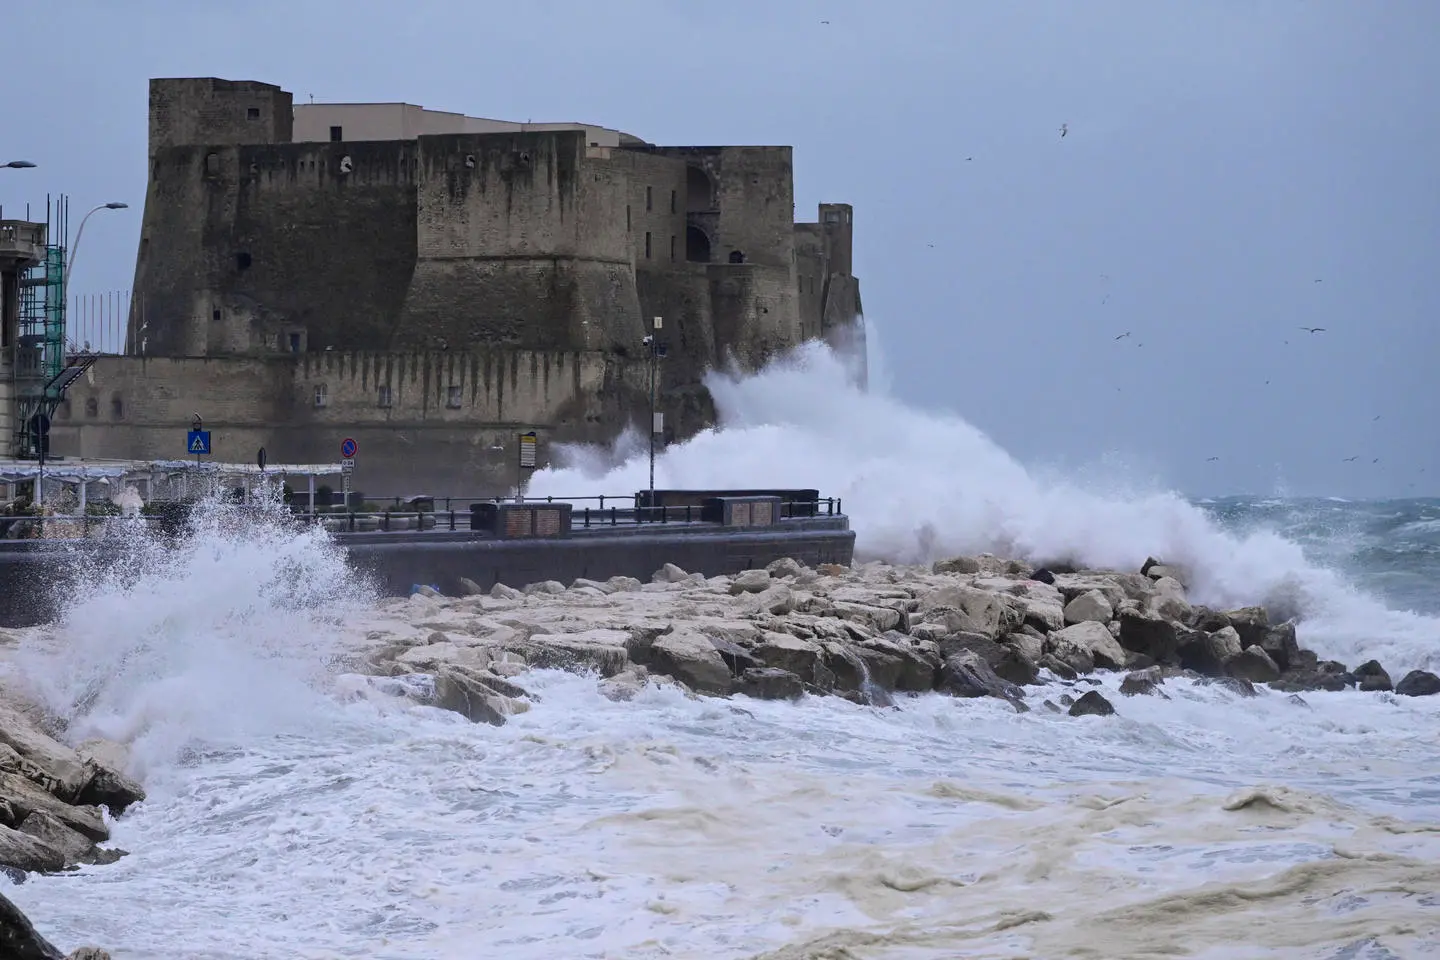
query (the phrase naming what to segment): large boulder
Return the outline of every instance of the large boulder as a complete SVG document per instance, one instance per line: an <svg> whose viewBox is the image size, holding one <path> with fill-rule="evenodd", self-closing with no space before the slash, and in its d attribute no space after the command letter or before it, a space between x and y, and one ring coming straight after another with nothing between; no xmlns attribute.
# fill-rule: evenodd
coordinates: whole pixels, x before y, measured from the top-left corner
<svg viewBox="0 0 1440 960"><path fill-rule="evenodd" d="M751 593L759 593L772 586L772 577L766 569L752 569L741 572L733 578L729 589L732 594Z"/></svg>
<svg viewBox="0 0 1440 960"><path fill-rule="evenodd" d="M1046 638L1039 666L1050 670L1063 679L1073 679L1078 675L1091 673L1095 667L1094 659L1088 647L1075 639L1064 635L1064 631L1057 631Z"/></svg>
<svg viewBox="0 0 1440 960"><path fill-rule="evenodd" d="M1261 633L1258 644L1270 657L1283 672L1299 665L1300 653L1295 624L1290 621L1269 626ZM1245 636L1241 634L1243 642Z"/></svg>
<svg viewBox="0 0 1440 960"><path fill-rule="evenodd" d="M921 599L918 612L920 620L936 623L944 623L948 632L964 632L977 633L994 638L1018 628L1023 619L1023 614L1015 601L990 592L961 584L941 586Z"/></svg>
<svg viewBox="0 0 1440 960"><path fill-rule="evenodd" d="M1120 627L1118 642L1125 649L1147 657L1155 663L1175 663L1178 643L1176 624L1157 616L1128 610L1120 612L1119 621Z"/></svg>
<svg viewBox="0 0 1440 960"><path fill-rule="evenodd" d="M694 629L680 628L656 638L650 648L650 669L678 679L697 691L715 694L724 694L730 691L732 684L732 671L708 637Z"/></svg>
<svg viewBox="0 0 1440 960"><path fill-rule="evenodd" d="M17 824L22 823L31 814L37 811L49 813L66 826L92 841L103 841L109 839L109 832L98 807L73 805L60 800L32 781L17 773L0 771L0 796L6 800Z"/></svg>
<svg viewBox="0 0 1440 960"><path fill-rule="evenodd" d="M79 860L69 859L64 851L27 832L0 825L0 866L27 872L56 872ZM82 836L81 841L86 850L91 846ZM10 956L1 951L0 956ZM30 814L33 819L38 814Z"/></svg>
<svg viewBox="0 0 1440 960"><path fill-rule="evenodd" d="M1268 683L1279 679L1282 671L1260 645L1256 644L1245 648L1225 661L1223 668L1227 676L1256 683Z"/></svg>
<svg viewBox="0 0 1440 960"><path fill-rule="evenodd" d="M804 685L800 678L791 672L773 667L753 667L744 671L737 683L736 692L758 699L798 699L804 694Z"/></svg>
<svg viewBox="0 0 1440 960"><path fill-rule="evenodd" d="M1440 678L1428 671L1416 669L1407 673L1395 687L1395 693L1410 696L1428 696L1440 694Z"/></svg>
<svg viewBox="0 0 1440 960"><path fill-rule="evenodd" d="M1259 606L1251 606L1228 611L1225 614L1230 626L1234 628L1240 640L1242 648L1262 643L1270 626L1267 610Z"/></svg>
<svg viewBox="0 0 1440 960"><path fill-rule="evenodd" d="M810 683L819 683L818 675L824 652L817 642L783 633L766 631L751 649L752 654L766 665L787 671Z"/></svg>
<svg viewBox="0 0 1440 960"><path fill-rule="evenodd" d="M1243 649L1237 632L1234 627L1227 626L1212 633L1196 631L1187 631L1178 639L1177 656L1181 666L1207 676L1214 677L1223 675L1224 664Z"/></svg>
<svg viewBox="0 0 1440 960"><path fill-rule="evenodd" d="M1392 691L1393 683L1388 673L1378 661L1372 659L1356 667L1352 673L1357 678L1359 690L1363 692L1377 692Z"/></svg>
<svg viewBox="0 0 1440 960"><path fill-rule="evenodd" d="M1103 669L1118 670L1126 666L1128 659L1126 652L1105 624L1091 621L1075 624L1053 634L1051 639L1056 641L1057 647L1062 644L1071 643L1082 648L1088 652L1095 667Z"/></svg>
<svg viewBox="0 0 1440 960"><path fill-rule="evenodd" d="M1070 705L1069 716L1076 717L1089 715L1098 716L1107 716L1114 715L1116 711L1112 704L1096 690L1090 690L1083 694Z"/></svg>
<svg viewBox="0 0 1440 960"><path fill-rule="evenodd" d="M1169 575L1154 580L1154 593L1145 605L1147 611L1165 620L1183 621L1191 615L1192 608L1186 596L1185 588L1180 581Z"/></svg>
<svg viewBox="0 0 1440 960"><path fill-rule="evenodd" d="M480 672L455 664L441 664L434 675L433 705L458 713L475 723L486 723L496 726L504 725L507 717L529 711L529 702L508 695L498 687L503 684L506 690L513 692L519 690L498 677L485 677Z"/></svg>
<svg viewBox="0 0 1440 960"><path fill-rule="evenodd" d="M1341 691L1356 685L1357 679L1341 663L1334 661L1318 661L1313 663L1302 659L1301 665L1284 672L1279 680L1271 684L1273 688L1282 692Z"/></svg>
<svg viewBox="0 0 1440 960"><path fill-rule="evenodd" d="M1000 678L980 656L973 651L966 650L955 654L945 660L941 670L938 689L958 697L973 698L990 696L1016 703L1023 699L1024 693L1019 687Z"/></svg>
<svg viewBox="0 0 1440 960"><path fill-rule="evenodd" d="M1145 669L1132 672L1125 677L1120 686L1119 691L1122 695L1129 697L1141 695L1158 695L1162 697L1167 697L1159 688L1163 683L1164 679L1160 666L1153 666Z"/></svg>
<svg viewBox="0 0 1440 960"><path fill-rule="evenodd" d="M1064 606L1063 613L1065 622L1070 625L1088 622L1108 623L1114 617L1114 607L1101 590L1092 589L1075 597Z"/></svg>

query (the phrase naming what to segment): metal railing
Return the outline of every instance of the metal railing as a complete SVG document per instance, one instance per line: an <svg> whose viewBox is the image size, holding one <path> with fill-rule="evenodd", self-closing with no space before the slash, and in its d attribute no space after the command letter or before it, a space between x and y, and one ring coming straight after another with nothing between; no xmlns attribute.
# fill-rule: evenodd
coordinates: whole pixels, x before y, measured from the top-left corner
<svg viewBox="0 0 1440 960"><path fill-rule="evenodd" d="M350 533L420 531L468 532L472 530L472 506L486 503L571 504L571 530L655 524L713 526L715 521L703 518L700 505L639 506L635 495L600 495L588 497L474 498L435 498L428 510L403 497L366 501L373 504L387 503L385 508L370 510L327 510L320 507L312 513L299 495L290 504L292 518L302 523L322 525L331 532ZM0 517L0 539L61 539L86 537L107 523L121 524L139 522L176 532L188 524L188 516L174 513L143 513L126 516L111 514L48 514L41 517L29 513ZM842 516L841 498L818 498L814 500L782 501L777 521ZM18 523L24 532L18 536L13 532Z"/></svg>

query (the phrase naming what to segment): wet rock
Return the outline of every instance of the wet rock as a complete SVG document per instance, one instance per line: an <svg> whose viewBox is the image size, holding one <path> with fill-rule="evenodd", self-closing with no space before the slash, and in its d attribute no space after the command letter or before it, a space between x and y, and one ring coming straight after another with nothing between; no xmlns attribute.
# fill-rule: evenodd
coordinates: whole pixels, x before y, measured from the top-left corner
<svg viewBox="0 0 1440 960"><path fill-rule="evenodd" d="M74 750L42 732L36 722L11 706L0 703L0 745L7 749L0 751L5 756L20 758L24 765L13 765L0 756L0 769L16 772L31 778L59 800L73 802L90 777L81 759Z"/></svg>
<svg viewBox="0 0 1440 960"><path fill-rule="evenodd" d="M496 582L489 591L489 596L493 599L514 601L522 599L526 594L522 591L502 583Z"/></svg>
<svg viewBox="0 0 1440 960"><path fill-rule="evenodd" d="M823 658L822 646L814 641L783 633L766 631L751 651L763 664L788 671L811 683L817 682L817 670Z"/></svg>
<svg viewBox="0 0 1440 960"><path fill-rule="evenodd" d="M678 584L688 579L689 575L683 569L672 563L666 563L652 575L651 582L659 584Z"/></svg>
<svg viewBox="0 0 1440 960"><path fill-rule="evenodd" d="M598 683L597 688L601 695L614 702L628 702L634 699L645 687L648 677L648 669L639 665L632 665L631 667L612 676L603 679Z"/></svg>
<svg viewBox="0 0 1440 960"><path fill-rule="evenodd" d="M62 854L64 867L80 864L101 864L114 862L122 855L119 851L98 849L94 843L59 821L55 816L43 811L36 811L29 815L19 829L21 833Z"/></svg>
<svg viewBox="0 0 1440 960"><path fill-rule="evenodd" d="M1428 671L1416 669L1407 673L1395 687L1395 693L1407 696L1429 696L1440 693L1440 678Z"/></svg>
<svg viewBox="0 0 1440 960"><path fill-rule="evenodd" d="M1038 662L1037 666L1042 669L1048 669L1063 681L1073 681L1078 677L1079 673L1070 663L1047 651Z"/></svg>
<svg viewBox="0 0 1440 960"><path fill-rule="evenodd" d="M798 578L806 572L805 566L795 559L786 557L774 561L767 565L766 570L772 578L778 579L787 577Z"/></svg>
<svg viewBox="0 0 1440 960"><path fill-rule="evenodd" d="M1043 655L1044 651L1044 635L1038 635L1034 632L1016 632L1007 635L1000 640L1001 645L1021 658L1037 664Z"/></svg>
<svg viewBox="0 0 1440 960"><path fill-rule="evenodd" d="M627 593L640 591L643 587L642 582L633 577L618 575L609 578L605 583L611 593Z"/></svg>
<svg viewBox="0 0 1440 960"><path fill-rule="evenodd" d="M1280 669L1265 651L1258 644L1247 647L1224 662L1225 673L1230 677L1246 680L1255 683L1268 683L1279 679L1281 675Z"/></svg>
<svg viewBox="0 0 1440 960"><path fill-rule="evenodd" d="M975 651L965 650L948 657L944 662L938 687L942 691L958 697L973 698L989 696L1010 701L1023 700L1024 693L1019 687L1000 678L990 666Z"/></svg>
<svg viewBox="0 0 1440 960"><path fill-rule="evenodd" d="M932 567L932 572L936 574L948 574L971 575L980 573L980 564L975 558L961 556L935 562Z"/></svg>
<svg viewBox="0 0 1440 960"><path fill-rule="evenodd" d="M64 955L37 932L28 919L8 898L0 893L0 955L11 960L64 960Z"/></svg>
<svg viewBox="0 0 1440 960"><path fill-rule="evenodd" d="M1122 648L1148 657L1157 663L1175 663L1178 643L1176 625L1157 616L1131 611L1122 611L1119 617L1120 626L1118 640Z"/></svg>
<svg viewBox="0 0 1440 960"><path fill-rule="evenodd" d="M1194 605L1192 609L1191 617L1185 622L1191 629L1206 633L1212 633L1231 626L1228 617L1223 613L1202 605Z"/></svg>
<svg viewBox="0 0 1440 960"><path fill-rule="evenodd" d="M499 726L504 724L507 717L528 711L529 702L508 697L495 689L478 672L453 664L442 664L434 675L433 705L461 714L473 722Z"/></svg>
<svg viewBox="0 0 1440 960"><path fill-rule="evenodd" d="M1292 621L1268 626L1262 633L1258 644L1274 662L1282 672L1298 665L1300 650L1296 634L1296 627Z"/></svg>
<svg viewBox="0 0 1440 960"><path fill-rule="evenodd" d="M1103 592L1097 589L1092 589L1075 597L1067 603L1063 609L1063 616L1066 624L1076 624L1090 622L1108 623L1114 615L1114 608Z"/></svg>
<svg viewBox="0 0 1440 960"><path fill-rule="evenodd" d="M67 861L66 852L29 833L6 826L0 826L0 864L23 872L54 872L62 870L70 863L79 862L74 860ZM89 850L90 842L76 834L85 850ZM1 952L0 956L7 956Z"/></svg>
<svg viewBox="0 0 1440 960"><path fill-rule="evenodd" d="M852 571L850 567L838 564L830 563L823 563L816 568L816 572L823 577L840 577L851 573Z"/></svg>
<svg viewBox="0 0 1440 960"><path fill-rule="evenodd" d="M1146 611L1165 620L1183 621L1191 615L1192 608L1186 596L1184 587L1180 581L1169 575L1154 580L1154 593L1144 606Z"/></svg>
<svg viewBox="0 0 1440 960"><path fill-rule="evenodd" d="M1256 697L1260 694L1251 681L1235 677L1223 676L1221 677L1202 677L1196 682L1201 685L1218 687L1243 698L1251 698Z"/></svg>
<svg viewBox="0 0 1440 960"><path fill-rule="evenodd" d="M962 632L975 633L994 638L1018 628L1024 617L1018 606L1012 606L1009 600L991 592L960 584L944 586L930 593L921 600L918 612L920 621L944 624L948 633Z"/></svg>
<svg viewBox="0 0 1440 960"><path fill-rule="evenodd" d="M1153 695L1166 696L1159 688L1163 681L1162 673L1158 667L1151 667L1146 669L1134 671L1127 675L1120 685L1119 691L1123 696Z"/></svg>
<svg viewBox="0 0 1440 960"><path fill-rule="evenodd" d="M566 589L564 584L554 580L548 580L526 585L523 591L524 595L559 595L565 593Z"/></svg>
<svg viewBox="0 0 1440 960"><path fill-rule="evenodd" d="M1072 644L1084 650L1095 667L1113 670L1124 669L1128 659L1125 651L1104 623L1089 621L1073 625L1051 635L1050 640L1054 642L1056 653L1067 645ZM1071 657L1061 656L1082 674L1090 671L1082 669Z"/></svg>
<svg viewBox="0 0 1440 960"><path fill-rule="evenodd" d="M1374 692L1389 691L1393 689L1393 684L1390 676L1378 661L1372 659L1356 667L1352 674L1358 679L1358 689L1363 692Z"/></svg>
<svg viewBox="0 0 1440 960"><path fill-rule="evenodd" d="M98 808L90 806L78 806L65 803L21 775L9 772L0 772L0 795L8 801L16 820L21 823L32 813L38 810L51 814L67 826L77 831L92 841L103 841L108 839L109 833Z"/></svg>
<svg viewBox="0 0 1440 960"><path fill-rule="evenodd" d="M679 628L656 638L650 648L651 670L677 678L699 692L718 694L729 693L732 683L731 670L708 637L692 629Z"/></svg>
<svg viewBox="0 0 1440 960"><path fill-rule="evenodd" d="M483 594L484 592L474 580L464 577L459 577L458 582L462 595L467 596L478 596Z"/></svg>
<svg viewBox="0 0 1440 960"><path fill-rule="evenodd" d="M1000 678L1016 685L1033 685L1039 683L1039 672L1038 659L1030 659L1012 647L1007 646L998 661L991 666Z"/></svg>
<svg viewBox="0 0 1440 960"><path fill-rule="evenodd" d="M1242 649L1238 633L1233 627L1227 626L1212 633L1204 633L1197 631L1188 631L1178 636L1176 655L1181 666L1196 671L1203 676L1222 676L1224 664L1232 657L1240 653Z"/></svg>
<svg viewBox="0 0 1440 960"><path fill-rule="evenodd" d="M1056 580L1055 572L1048 568L1044 567L1040 567L1033 571L1028 579L1050 585L1055 584Z"/></svg>
<svg viewBox="0 0 1440 960"><path fill-rule="evenodd" d="M1297 693L1293 693L1286 698L1288 703L1308 709L1311 709L1310 704L1306 701Z"/></svg>
<svg viewBox="0 0 1440 960"><path fill-rule="evenodd" d="M729 669L733 677L738 677L748 669L761 666L760 662L746 649L735 642L725 638L707 634L710 643L719 654Z"/></svg>
<svg viewBox="0 0 1440 960"><path fill-rule="evenodd" d="M1225 617L1240 639L1242 649L1257 644L1261 644L1270 626L1267 612L1264 607L1250 606L1225 612Z"/></svg>
<svg viewBox="0 0 1440 960"><path fill-rule="evenodd" d="M1116 711L1111 703L1097 691L1091 689L1074 701L1069 710L1069 716L1076 717L1089 715L1100 716L1114 715Z"/></svg>
<svg viewBox="0 0 1440 960"><path fill-rule="evenodd" d="M729 590L731 594L752 593L759 593L770 587L772 583L771 575L765 569L752 569L741 572L733 577Z"/></svg>
<svg viewBox="0 0 1440 960"><path fill-rule="evenodd" d="M758 699L798 699L804 694L804 685L800 678L791 672L773 667L756 667L747 669L739 679L736 692Z"/></svg>
<svg viewBox="0 0 1440 960"><path fill-rule="evenodd" d="M582 577L583 578L576 578L571 584L569 589L573 591L591 590L602 595L608 595L616 591L609 584Z"/></svg>
<svg viewBox="0 0 1440 960"><path fill-rule="evenodd" d="M1190 572L1182 566L1166 563L1152 557L1147 559L1140 572L1151 579L1157 581L1167 578L1174 579L1179 583L1188 587L1191 582Z"/></svg>

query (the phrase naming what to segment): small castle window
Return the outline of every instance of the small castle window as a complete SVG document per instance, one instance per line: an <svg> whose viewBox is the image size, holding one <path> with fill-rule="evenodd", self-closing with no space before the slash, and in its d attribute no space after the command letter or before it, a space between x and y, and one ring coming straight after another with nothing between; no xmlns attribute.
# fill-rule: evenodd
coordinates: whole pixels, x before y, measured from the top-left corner
<svg viewBox="0 0 1440 960"><path fill-rule="evenodd" d="M111 399L112 418L118 420L123 418L123 400L117 393Z"/></svg>
<svg viewBox="0 0 1440 960"><path fill-rule="evenodd" d="M260 111L258 107L249 107L247 110L247 119L256 120L260 118Z"/></svg>
<svg viewBox="0 0 1440 960"><path fill-rule="evenodd" d="M327 385L322 383L315 385L314 390L313 404L317 408L323 408L328 406L328 390Z"/></svg>
<svg viewBox="0 0 1440 960"><path fill-rule="evenodd" d="M646 211L650 213L653 209L653 194L651 186L646 186Z"/></svg>
<svg viewBox="0 0 1440 960"><path fill-rule="evenodd" d="M673 214L677 212L677 190L670 190L670 213Z"/></svg>
<svg viewBox="0 0 1440 960"><path fill-rule="evenodd" d="M252 264L252 257L250 253L246 251L239 251L236 255L236 266L238 271L244 271L250 268Z"/></svg>
<svg viewBox="0 0 1440 960"><path fill-rule="evenodd" d="M377 393L377 406L381 408L390 408L393 402L392 389L389 384L379 386Z"/></svg>
<svg viewBox="0 0 1440 960"><path fill-rule="evenodd" d="M222 315L221 310L217 309L212 311L212 321L217 322L221 321Z"/></svg>
<svg viewBox="0 0 1440 960"><path fill-rule="evenodd" d="M671 234L669 244L669 259L673 262L676 258L677 237Z"/></svg>
<svg viewBox="0 0 1440 960"><path fill-rule="evenodd" d="M219 161L218 154L212 152L207 154L205 160L205 173L211 175L219 173Z"/></svg>
<svg viewBox="0 0 1440 960"><path fill-rule="evenodd" d="M652 237L651 232L647 231L645 234L645 258L649 260L652 256Z"/></svg>
<svg viewBox="0 0 1440 960"><path fill-rule="evenodd" d="M85 404L85 413L88 418L94 418L98 417L98 399L94 396L86 398Z"/></svg>
<svg viewBox="0 0 1440 960"><path fill-rule="evenodd" d="M737 249L730 252L728 259L730 264L740 264L744 263L745 259L743 252Z"/></svg>
<svg viewBox="0 0 1440 960"><path fill-rule="evenodd" d="M459 409L462 405L463 394L461 385L456 384L448 385L447 392L447 407L451 409Z"/></svg>
<svg viewBox="0 0 1440 960"><path fill-rule="evenodd" d="M629 204L626 207L626 229L628 233L631 229L632 225L631 208Z"/></svg>
<svg viewBox="0 0 1440 960"><path fill-rule="evenodd" d="M289 349L292 354L299 354L301 351L301 335L297 332L291 332L288 336Z"/></svg>
<svg viewBox="0 0 1440 960"><path fill-rule="evenodd" d="M331 142L341 142L343 139L343 130L342 126L330 126L329 131L329 138Z"/></svg>

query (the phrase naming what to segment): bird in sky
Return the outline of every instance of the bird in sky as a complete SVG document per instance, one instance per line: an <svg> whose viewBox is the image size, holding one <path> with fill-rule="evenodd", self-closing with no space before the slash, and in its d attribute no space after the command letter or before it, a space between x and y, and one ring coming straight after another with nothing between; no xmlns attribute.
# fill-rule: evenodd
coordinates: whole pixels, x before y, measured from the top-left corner
<svg viewBox="0 0 1440 960"><path fill-rule="evenodd" d="M1312 334L1320 332L1325 332L1327 328L1315 327L1308 327L1302 326L1298 328Z"/></svg>
<svg viewBox="0 0 1440 960"><path fill-rule="evenodd" d="M1062 123L1060 130L1060 137L1063 138L1067 135L1068 131L1068 123Z"/></svg>
<svg viewBox="0 0 1440 960"><path fill-rule="evenodd" d="M1131 336L1131 332L1128 331L1124 333L1113 338L1117 341Z"/></svg>
<svg viewBox="0 0 1440 960"><path fill-rule="evenodd" d="M1341 462L1354 462L1358 460L1358 456L1353 456L1345 459Z"/></svg>
<svg viewBox="0 0 1440 960"><path fill-rule="evenodd" d="M1207 458L1207 462L1214 462L1220 459L1218 456L1212 456Z"/></svg>
<svg viewBox="0 0 1440 960"><path fill-rule="evenodd" d="M821 20L820 23L824 25L829 25L831 21L827 20Z"/></svg>
<svg viewBox="0 0 1440 960"><path fill-rule="evenodd" d="M1372 422L1375 422L1381 419L1381 415L1377 415L1372 418Z"/></svg>

